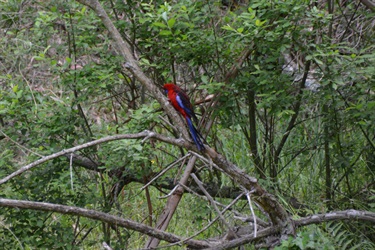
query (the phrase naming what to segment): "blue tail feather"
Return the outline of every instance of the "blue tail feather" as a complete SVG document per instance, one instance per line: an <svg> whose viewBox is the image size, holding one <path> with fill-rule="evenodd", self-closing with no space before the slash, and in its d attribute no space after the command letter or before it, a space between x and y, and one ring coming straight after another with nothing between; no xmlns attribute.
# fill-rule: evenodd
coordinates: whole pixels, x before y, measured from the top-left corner
<svg viewBox="0 0 375 250"><path fill-rule="evenodd" d="M205 149L204 145L200 137L200 135L199 133L192 123L191 119L187 117L186 118L186 119L189 129L191 133L192 138L196 145L199 151L201 151Z"/></svg>

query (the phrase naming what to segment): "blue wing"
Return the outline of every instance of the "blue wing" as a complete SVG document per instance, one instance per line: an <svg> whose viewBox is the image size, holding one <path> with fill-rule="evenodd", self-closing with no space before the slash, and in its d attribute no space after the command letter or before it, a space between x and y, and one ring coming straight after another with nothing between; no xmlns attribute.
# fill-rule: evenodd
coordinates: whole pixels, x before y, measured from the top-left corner
<svg viewBox="0 0 375 250"><path fill-rule="evenodd" d="M185 111L188 116L193 118L195 122L196 120L197 122L197 118L193 110L193 108L188 98L185 94L181 93L178 93L176 97L176 99L180 107Z"/></svg>

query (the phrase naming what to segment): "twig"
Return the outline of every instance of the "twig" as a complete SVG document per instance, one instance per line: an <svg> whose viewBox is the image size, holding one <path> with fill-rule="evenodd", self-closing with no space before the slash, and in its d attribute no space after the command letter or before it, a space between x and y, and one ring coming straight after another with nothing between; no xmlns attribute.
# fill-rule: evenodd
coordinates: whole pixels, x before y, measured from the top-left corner
<svg viewBox="0 0 375 250"><path fill-rule="evenodd" d="M254 226L254 238L258 237L257 236L257 222L256 218L252 205L251 199L250 192L248 192L247 191L246 196L248 200L251 212L254 219L253 221L254 223L253 222Z"/></svg>
<svg viewBox="0 0 375 250"><path fill-rule="evenodd" d="M34 114L36 114L38 110L38 107L34 94L29 82L23 74L20 67L20 63L18 66L19 67L19 71L22 77L28 86L30 90L30 92L32 96L33 101L35 105L35 109ZM34 59L34 57L32 57L31 62L30 60L29 66L31 65Z"/></svg>
<svg viewBox="0 0 375 250"><path fill-rule="evenodd" d="M162 212L159 216L156 223L155 227L161 230L166 230L174 214L183 195L184 191L183 187L178 186L174 193L168 199L164 208ZM195 156L191 157L186 165L185 170L183 174L180 179L180 183L187 184L189 178L194 168L195 163L197 158ZM159 245L160 240L154 237L150 237L143 247L148 249L155 248Z"/></svg>
<svg viewBox="0 0 375 250"><path fill-rule="evenodd" d="M70 156L70 172L71 186L73 192L74 192L73 183L73 170L72 166L73 160L73 153L71 153Z"/></svg>
<svg viewBox="0 0 375 250"><path fill-rule="evenodd" d="M207 201L209 201L207 197L199 194L197 193L193 190L187 186L180 183L179 183L185 190L192 194L193 194L198 197ZM215 204L217 204L217 205L222 207L226 207L226 206L214 200Z"/></svg>
<svg viewBox="0 0 375 250"><path fill-rule="evenodd" d="M178 132L177 128L171 124L168 120L163 117L164 116L159 115L158 117L174 130L176 132Z"/></svg>
<svg viewBox="0 0 375 250"><path fill-rule="evenodd" d="M237 239L237 237L235 233L232 230L230 226L226 221L220 210L219 210L210 194L207 191L203 186L202 182L200 181L194 173L191 174L192 177L195 181L199 187L203 192L206 196L218 214L218 215L222 221L225 226L227 227L228 231L233 232Z"/></svg>
<svg viewBox="0 0 375 250"><path fill-rule="evenodd" d="M186 157L180 165L180 167L179 167L177 172L173 181L173 183L177 183L177 178L181 177L180 176L186 161Z"/></svg>
<svg viewBox="0 0 375 250"><path fill-rule="evenodd" d="M161 176L166 172L176 165L178 163L182 161L191 155L189 152L188 154L187 154L183 157L173 163L169 166L163 170L151 180L145 185L140 189L142 190L149 186L154 181Z"/></svg>
<svg viewBox="0 0 375 250"><path fill-rule="evenodd" d="M183 243L187 240L189 240L195 237L200 234L206 230L221 217L217 216L208 224L203 228L197 232L185 239L179 242L177 242L163 246L157 248L165 248L170 247L175 245L179 245ZM244 194L245 193L242 193L234 199L231 203L224 208L221 212L223 214L240 199ZM184 188L186 188L185 186ZM198 196L200 196L199 194Z"/></svg>
<svg viewBox="0 0 375 250"><path fill-rule="evenodd" d="M215 168L220 171L220 172L225 173L224 171L213 162L211 158L208 159L203 157L204 156L200 155L193 151L188 151L192 154L200 159L204 162L208 164L209 164L210 168L214 167ZM231 177L230 175L229 177Z"/></svg>
<svg viewBox="0 0 375 250"><path fill-rule="evenodd" d="M107 250L114 250L105 242L102 243L104 249Z"/></svg>
<svg viewBox="0 0 375 250"><path fill-rule="evenodd" d="M254 218L253 216L248 217L236 216L238 215L232 217L235 219L237 219L242 221L243 222L251 222L255 219ZM255 217L256 220L258 225L263 228L269 227L270 225L270 223L266 223L268 222L262 220L258 217Z"/></svg>
<svg viewBox="0 0 375 250"><path fill-rule="evenodd" d="M44 156L40 154L29 149L15 141L1 130L0 131L4 136L5 137L13 143L19 147L29 152L30 153L34 154L40 157L44 157Z"/></svg>
<svg viewBox="0 0 375 250"><path fill-rule="evenodd" d="M3 224L3 223L0 219L0 225L9 231L12 235L17 241L19 244L21 249L23 250L24 248L21 241L20 240L7 225Z"/></svg>
<svg viewBox="0 0 375 250"><path fill-rule="evenodd" d="M150 132L141 142L142 144L147 140L150 138L155 136L155 133L151 131Z"/></svg>
<svg viewBox="0 0 375 250"><path fill-rule="evenodd" d="M163 199L167 198L173 194L176 189L177 189L179 185L176 185L167 195L159 197L159 199Z"/></svg>

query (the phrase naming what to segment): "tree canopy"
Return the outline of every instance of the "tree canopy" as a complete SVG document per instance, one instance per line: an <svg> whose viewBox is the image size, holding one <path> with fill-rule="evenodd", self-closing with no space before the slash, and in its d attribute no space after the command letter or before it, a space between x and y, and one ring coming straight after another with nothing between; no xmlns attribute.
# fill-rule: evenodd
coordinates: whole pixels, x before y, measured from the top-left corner
<svg viewBox="0 0 375 250"><path fill-rule="evenodd" d="M0 139L0 246L4 249L157 249L228 249L242 246L246 249L272 248L281 249L375 249L375 243L375 31L375 5L372 1L238 0L208 1L100 1L96 0L2 1L0 13ZM173 109L161 87L168 82L176 83L188 94L200 121L196 124L206 141L205 151L199 151L190 137L185 120Z"/></svg>

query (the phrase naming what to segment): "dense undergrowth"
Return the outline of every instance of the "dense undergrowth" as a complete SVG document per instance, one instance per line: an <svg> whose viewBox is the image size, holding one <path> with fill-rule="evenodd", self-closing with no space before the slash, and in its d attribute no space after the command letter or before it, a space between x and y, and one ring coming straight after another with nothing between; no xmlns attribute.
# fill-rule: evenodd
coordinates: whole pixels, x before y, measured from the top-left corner
<svg viewBox="0 0 375 250"><path fill-rule="evenodd" d="M258 1L234 1L231 7L223 5L223 1L183 1L173 2L153 1L108 1L102 3L126 41L130 44L144 71L160 88L164 82L177 82L186 89L196 106L196 111L202 119L216 119L208 134L207 143L249 174L256 177L263 186L277 197L285 208L295 217L351 208L374 212L375 154L375 127L374 13L359 2L335 1L333 10L323 1ZM139 132L147 129L174 136L166 117L152 96L121 66L123 62L114 49L104 27L93 12L75 1L3 1L0 16L0 126L0 178L4 177L20 167L41 157L108 135ZM145 224L149 223L149 209L145 191L140 191L142 184L182 155L183 150L161 142L142 143L139 139L109 143L83 150L79 154L97 165L95 170L77 161L71 165L68 157L53 160L2 185L0 197L71 205L113 213ZM4 249L100 249L103 241L111 241L114 249L141 249L148 237L139 233L110 226L84 218L26 210L2 209L0 213L0 246ZM363 223L331 222L300 228L296 237L282 243L278 249L338 249L374 249L374 225ZM208 224L216 215L206 201L187 193L181 202L168 231L186 237ZM159 198L171 191L165 186L182 173L178 166L166 173L156 186L165 184L164 188L149 187L154 223L166 202ZM229 177L204 166L203 162L198 161L196 170L203 183L214 183L219 187L239 187ZM237 77L227 80L229 70L245 50L249 51ZM197 238L205 239L219 235L226 231L225 225L216 223ZM214 110L207 109L210 95L220 93L219 104ZM130 181L114 199L113 188L123 179ZM240 212L249 215L247 200L241 200L234 208ZM216 199L227 205L233 198L218 193ZM227 214L231 226L242 224Z"/></svg>

